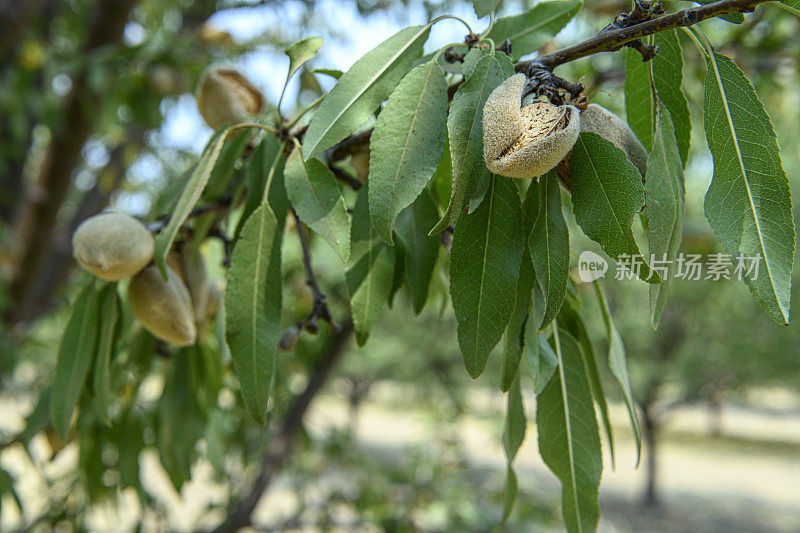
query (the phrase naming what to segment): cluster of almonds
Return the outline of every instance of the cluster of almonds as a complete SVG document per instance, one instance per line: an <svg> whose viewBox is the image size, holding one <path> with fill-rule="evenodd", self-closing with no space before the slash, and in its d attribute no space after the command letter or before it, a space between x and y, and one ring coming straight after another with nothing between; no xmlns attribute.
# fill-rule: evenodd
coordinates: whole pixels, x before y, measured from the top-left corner
<svg viewBox="0 0 800 533"><path fill-rule="evenodd" d="M158 338L176 346L186 346L194 343L199 329L205 326L215 315L219 299L219 288L208 283L202 259L192 253L188 246L182 248L181 252L171 251L167 259L167 280L163 279L157 268L153 263L154 239L145 226L136 219L125 214L113 212L107 212L92 217L83 222L74 233L72 241L74 257L81 266L98 278L111 281L131 278L128 287L128 302L133 314L145 328Z"/></svg>
<svg viewBox="0 0 800 533"><path fill-rule="evenodd" d="M72 241L74 257L80 265L98 278L113 281L130 278L128 289L128 302L133 314L144 327L158 338L176 346L186 346L194 343L198 335L215 315L221 293L220 287L209 283L202 258L185 245L167 255L167 280L163 278L153 262L154 238L141 222L125 214L113 212L106 212L87 219L75 231ZM247 120L262 110L264 96L241 73L229 68L210 67L201 74L197 91L198 110L212 129Z"/></svg>
<svg viewBox="0 0 800 533"><path fill-rule="evenodd" d="M596 104L591 104L582 111L573 105L558 106L548 102L537 101L521 108L522 96L527 80L525 74L519 73L508 79L494 90L486 101L483 114L484 140L484 157L488 169L495 174L516 178L536 178L555 167L567 157L581 132L591 132L599 135L623 150L643 176L646 169L647 153L628 125L620 117Z"/></svg>

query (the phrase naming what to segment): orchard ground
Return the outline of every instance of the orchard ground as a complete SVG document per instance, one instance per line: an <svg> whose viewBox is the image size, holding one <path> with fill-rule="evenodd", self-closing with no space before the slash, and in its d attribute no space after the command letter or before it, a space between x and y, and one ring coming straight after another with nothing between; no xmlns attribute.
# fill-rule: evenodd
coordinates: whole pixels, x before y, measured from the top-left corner
<svg viewBox="0 0 800 533"><path fill-rule="evenodd" d="M645 508L640 504L644 480L644 467L634 470L635 450L622 404L612 404L611 415L616 437L616 470L612 470L606 452L601 490L602 517L599 531L616 532L662 531L667 532L796 532L800 521L800 398L782 391L752 391L748 405L723 405L720 436L712 436L714 423L704 405L688 405L674 411L664 429L661 442L659 484L664 503L658 508ZM412 452L433 447L442 436L441 421L420 405L408 406L403 385L381 381L359 409L353 441L359 452L379 462L399 462ZM501 394L485 390L471 397L469 411L452 426L464 453L462 466L484 482L474 487L476 497L502 490L506 468L500 442L504 406ZM225 490L213 482L210 466L201 462L194 468L194 477L178 496L152 453L145 453L140 460L147 490L167 509L171 528L187 531L197 526L196 518L207 503L224 498ZM526 401L529 424L527 437L514 463L522 497L555 509L559 504L560 485L538 457L532 404ZM309 419L309 431L316 440L354 428L348 405L341 394L326 393L316 400ZM296 487L283 476L261 501L256 513L256 523L275 524L292 515L297 503ZM132 523L138 509L124 506L118 509L95 508L91 522L98 529ZM315 480L305 479L307 491L325 491L325 486L352 483L345 472L337 472L335 467ZM50 468L65 468L76 459L76 447L70 446ZM31 479L20 485L23 499L33 503L38 485ZM1 463L10 470L21 455L12 449L4 450ZM2 530L18 520L12 505L4 505ZM3 411L16 411L20 406L4 405ZM547 527L553 531L562 530L557 524Z"/></svg>

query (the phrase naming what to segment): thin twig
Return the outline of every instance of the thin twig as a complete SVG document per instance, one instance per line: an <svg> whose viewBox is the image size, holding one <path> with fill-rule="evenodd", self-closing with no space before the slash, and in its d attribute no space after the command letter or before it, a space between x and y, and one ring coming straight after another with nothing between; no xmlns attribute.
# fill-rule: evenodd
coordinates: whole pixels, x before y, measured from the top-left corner
<svg viewBox="0 0 800 533"><path fill-rule="evenodd" d="M232 196L224 196L214 201L194 208L187 217L187 219L203 215L204 214L217 211L224 210L231 206L232 200ZM170 213L147 225L149 231L154 233L162 230L170 221L172 214Z"/></svg>
<svg viewBox="0 0 800 533"><path fill-rule="evenodd" d="M350 187L355 191L357 191L362 187L362 183L356 178L344 170L336 166L331 163L329 167L332 172L337 179L346 185Z"/></svg>
<svg viewBox="0 0 800 533"><path fill-rule="evenodd" d="M290 209L295 219L298 234L302 248L304 264L307 276L307 283L312 291L313 298L312 311L306 319L303 325L306 330L312 333L317 333L317 322L321 318L327 322L334 331L340 331L340 326L333 321L326 302L326 297L319 287L311 262L311 257L304 226L293 208Z"/></svg>

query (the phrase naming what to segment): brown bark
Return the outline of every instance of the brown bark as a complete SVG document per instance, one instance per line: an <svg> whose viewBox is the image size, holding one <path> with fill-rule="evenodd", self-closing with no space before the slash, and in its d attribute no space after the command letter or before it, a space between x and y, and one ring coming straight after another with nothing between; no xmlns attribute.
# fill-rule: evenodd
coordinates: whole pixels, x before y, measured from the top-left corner
<svg viewBox="0 0 800 533"><path fill-rule="evenodd" d="M652 404L646 403L641 405L641 409L644 433L646 481L643 504L649 507L655 507L661 505L661 498L657 486L658 466L657 457L658 453L659 423L653 412Z"/></svg>

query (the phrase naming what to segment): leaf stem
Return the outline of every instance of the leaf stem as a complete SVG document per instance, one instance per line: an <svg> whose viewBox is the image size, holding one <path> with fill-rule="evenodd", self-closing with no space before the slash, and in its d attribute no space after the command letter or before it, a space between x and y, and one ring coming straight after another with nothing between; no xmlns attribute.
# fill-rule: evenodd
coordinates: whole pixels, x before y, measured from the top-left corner
<svg viewBox="0 0 800 533"><path fill-rule="evenodd" d="M444 14L446 15L441 15L431 20L429 23L430 27L437 22L446 19L453 19L458 21L462 23L467 29L469 34L472 34L473 32L470 26L466 21L461 18L454 15Z"/></svg>
<svg viewBox="0 0 800 533"><path fill-rule="evenodd" d="M324 93L326 94L321 95L310 104L303 109L286 127L287 130L294 126L305 114L319 104L326 97L328 93Z"/></svg>

